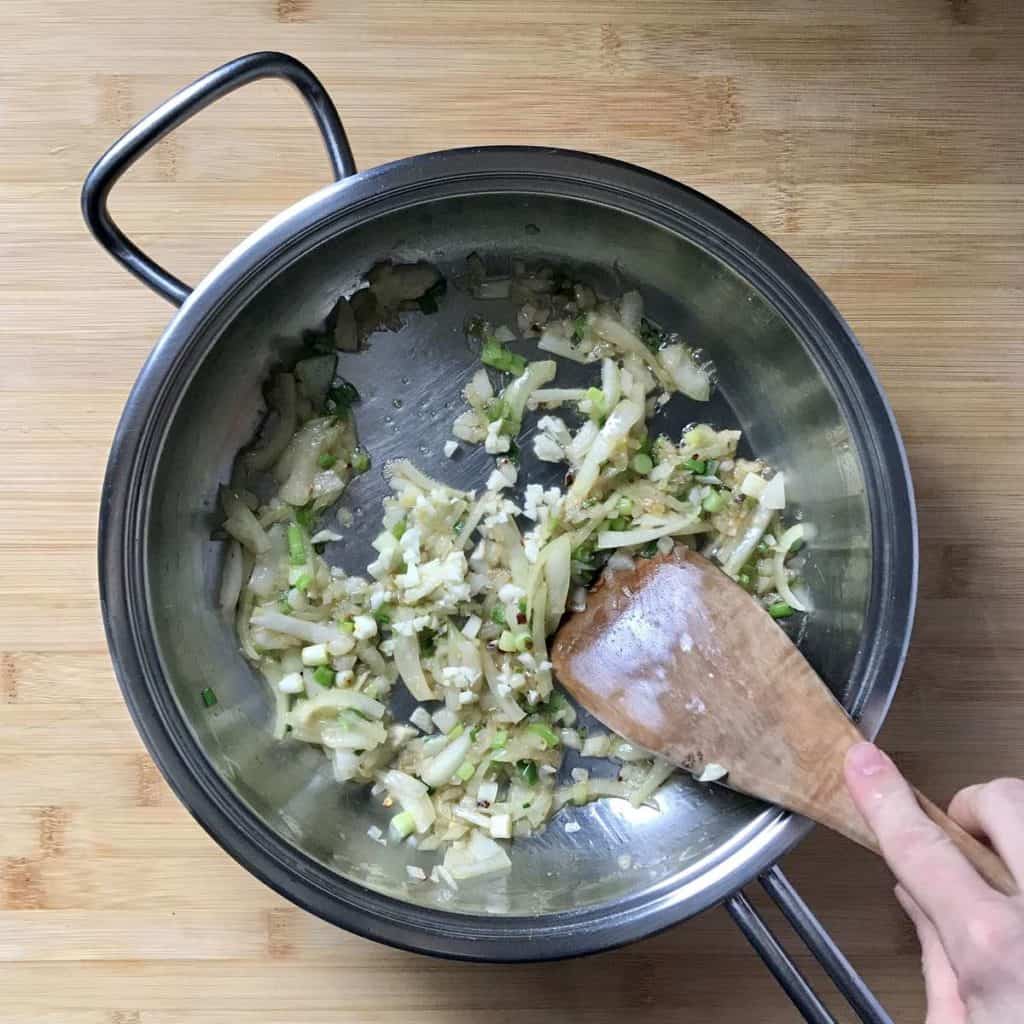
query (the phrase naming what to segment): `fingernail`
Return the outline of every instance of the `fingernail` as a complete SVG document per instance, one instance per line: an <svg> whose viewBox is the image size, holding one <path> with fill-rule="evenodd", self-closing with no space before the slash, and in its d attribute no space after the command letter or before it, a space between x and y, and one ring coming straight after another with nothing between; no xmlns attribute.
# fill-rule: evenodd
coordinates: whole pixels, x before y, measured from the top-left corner
<svg viewBox="0 0 1024 1024"><path fill-rule="evenodd" d="M846 756L846 762L852 772L865 777L870 777L876 775L890 767L891 762L887 755L872 743L864 741L857 743L850 748Z"/></svg>

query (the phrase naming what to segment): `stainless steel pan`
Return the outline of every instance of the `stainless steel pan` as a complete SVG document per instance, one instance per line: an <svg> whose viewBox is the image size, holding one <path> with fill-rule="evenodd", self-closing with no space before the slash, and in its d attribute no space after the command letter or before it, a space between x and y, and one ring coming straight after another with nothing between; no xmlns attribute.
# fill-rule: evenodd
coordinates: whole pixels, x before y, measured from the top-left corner
<svg viewBox="0 0 1024 1024"><path fill-rule="evenodd" d="M915 509L902 445L886 399L851 331L815 284L789 257L739 217L678 183L613 160L567 151L515 147L454 150L418 156L358 174L333 103L307 68L283 54L264 53L236 59L176 95L117 142L91 172L83 190L84 217L103 246L178 309L134 386L113 444L102 499L99 552L103 606L109 643L125 698L151 754L184 803L230 855L289 899L344 928L399 946L444 956L507 961L561 957L600 950L651 934L723 901L809 1021L832 1019L739 890L759 877L866 1022L889 1019L773 864L809 830L806 822L727 792L677 779L659 796L659 812L606 801L578 810L583 829L570 835L558 824L518 847L506 886L462 887L456 894L409 884L396 856L366 837L379 812L361 787L338 787L325 773L326 762L308 747L271 741L267 692L237 651L233 630L214 610L222 547L216 540L216 490L262 417L262 385L272 367L295 357L301 332L321 323L336 298L380 258L428 259L453 276L474 250L495 267L518 257L550 261L616 287L638 286L657 320L681 329L713 357L721 381L710 410L677 399L668 407L666 427L674 433L696 416L741 426L757 451L785 470L800 510L820 528L808 575L816 607L802 638L803 650L871 736L878 730L896 687L911 628L917 569ZM208 103L247 82L272 75L297 86L323 133L335 182L277 216L231 252L194 290L155 264L117 229L106 210L107 194L120 175L155 142ZM401 332L375 338L366 353L343 357L342 372L363 391L358 428L377 463L401 452L456 484L479 485L484 454L452 464L439 453L474 358L462 339L461 323L475 308L468 295L451 288L437 317L411 316ZM350 501L368 509L337 558L357 565L373 528L384 483L372 473L353 487ZM221 701L204 709L199 692L213 682Z"/></svg>

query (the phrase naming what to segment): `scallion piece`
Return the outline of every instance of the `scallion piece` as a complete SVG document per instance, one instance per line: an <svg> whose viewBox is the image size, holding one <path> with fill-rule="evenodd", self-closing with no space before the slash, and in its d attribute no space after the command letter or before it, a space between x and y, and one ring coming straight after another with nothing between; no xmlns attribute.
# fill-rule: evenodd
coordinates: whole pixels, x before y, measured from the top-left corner
<svg viewBox="0 0 1024 1024"><path fill-rule="evenodd" d="M212 688L207 687L202 690L200 695L203 705L208 708L215 706L218 702L217 696Z"/></svg>
<svg viewBox="0 0 1024 1024"><path fill-rule="evenodd" d="M535 762L528 760L519 760L516 765L519 776L530 786L536 785L538 780L538 770Z"/></svg>
<svg viewBox="0 0 1024 1024"><path fill-rule="evenodd" d="M547 748L553 748L559 745L559 738L555 732L546 724L541 722L536 722L527 725L527 731L537 735L544 743Z"/></svg>
<svg viewBox="0 0 1024 1024"><path fill-rule="evenodd" d="M333 670L327 666L317 666L313 673L314 681L319 685L326 688L333 686L335 679L335 674Z"/></svg>
<svg viewBox="0 0 1024 1024"><path fill-rule="evenodd" d="M484 364L492 367L500 371L519 376L525 371L527 362L523 356L510 352L499 342L490 338L485 341L481 353L481 360Z"/></svg>
<svg viewBox="0 0 1024 1024"><path fill-rule="evenodd" d="M701 460L691 458L684 462L684 468L699 476L705 475L707 468L707 461Z"/></svg>
<svg viewBox="0 0 1024 1024"><path fill-rule="evenodd" d="M290 563L294 566L300 566L305 564L307 560L307 553L304 533L302 529L296 522L288 526L287 537Z"/></svg>
<svg viewBox="0 0 1024 1024"><path fill-rule="evenodd" d="M401 539L407 528L407 522L403 519L396 523L391 530L392 535L397 539Z"/></svg>
<svg viewBox="0 0 1024 1024"><path fill-rule="evenodd" d="M462 763L456 772L456 775L461 781L466 782L473 777L476 769L472 762L467 760Z"/></svg>
<svg viewBox="0 0 1024 1024"><path fill-rule="evenodd" d="M308 589L312 581L309 573L303 573L295 580L294 587L300 591L304 591Z"/></svg>
<svg viewBox="0 0 1024 1024"><path fill-rule="evenodd" d="M463 724L459 723L446 734L448 740L452 741L459 738L465 731Z"/></svg>
<svg viewBox="0 0 1024 1024"><path fill-rule="evenodd" d="M603 421L607 415L607 409L604 394L600 388L595 387L591 387L586 390L585 397L590 404L590 417L598 421Z"/></svg>
<svg viewBox="0 0 1024 1024"><path fill-rule="evenodd" d="M768 611L771 616L776 619L785 618L794 614L794 610L787 602L776 602L768 607Z"/></svg>
<svg viewBox="0 0 1024 1024"><path fill-rule="evenodd" d="M363 448L356 448L352 454L352 468L354 472L361 474L369 470L371 463L370 455Z"/></svg>
<svg viewBox="0 0 1024 1024"><path fill-rule="evenodd" d="M349 634L354 633L355 626L353 620L346 620L339 623L339 627L341 631Z"/></svg>
<svg viewBox="0 0 1024 1024"><path fill-rule="evenodd" d="M497 750L502 749L507 744L509 736L508 731L503 729L496 732L492 740L492 749Z"/></svg>
<svg viewBox="0 0 1024 1024"><path fill-rule="evenodd" d="M415 831L415 819L412 813L408 811L404 811L392 817L389 828L398 839L404 839Z"/></svg>
<svg viewBox="0 0 1024 1024"><path fill-rule="evenodd" d="M644 452L637 452L633 457L630 464L633 471L640 475L647 475L653 470L654 464L650 455Z"/></svg>
<svg viewBox="0 0 1024 1024"><path fill-rule="evenodd" d="M728 500L721 491L712 491L702 500L702 508L711 515L720 512L726 505Z"/></svg>
<svg viewBox="0 0 1024 1024"><path fill-rule="evenodd" d="M490 618L495 624L503 626L506 625L506 618L504 608L501 604L495 605L490 614Z"/></svg>
<svg viewBox="0 0 1024 1024"><path fill-rule="evenodd" d="M330 453L324 452L317 458L318 465L321 469L328 470L332 468L337 463L337 457Z"/></svg>

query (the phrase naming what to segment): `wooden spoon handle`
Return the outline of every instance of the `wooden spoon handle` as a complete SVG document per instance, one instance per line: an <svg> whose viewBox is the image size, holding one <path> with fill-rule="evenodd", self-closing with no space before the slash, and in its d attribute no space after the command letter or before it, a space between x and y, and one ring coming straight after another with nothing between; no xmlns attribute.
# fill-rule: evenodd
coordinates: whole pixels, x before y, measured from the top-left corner
<svg viewBox="0 0 1024 1024"><path fill-rule="evenodd" d="M1014 878L1000 857L992 850L974 838L937 806L915 788L915 794L923 811L934 823L938 825L985 880L1004 895L1011 896L1018 894L1018 887Z"/></svg>

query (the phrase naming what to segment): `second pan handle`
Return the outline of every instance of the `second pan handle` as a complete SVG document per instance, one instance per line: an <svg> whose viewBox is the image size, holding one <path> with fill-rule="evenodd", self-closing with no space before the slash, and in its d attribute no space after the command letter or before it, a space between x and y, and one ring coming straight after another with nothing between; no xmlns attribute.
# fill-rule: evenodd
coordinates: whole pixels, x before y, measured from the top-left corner
<svg viewBox="0 0 1024 1024"><path fill-rule="evenodd" d="M335 181L356 173L356 167L346 135L335 106L321 83L303 63L283 53L267 51L248 54L218 67L175 94L128 131L104 153L87 176L82 191L82 211L87 224L99 243L141 281L172 304L180 306L192 291L187 285L149 257L123 233L111 217L107 204L109 193L121 176L158 141L210 104L250 82L266 78L281 78L296 87L312 112L325 144Z"/></svg>

